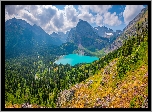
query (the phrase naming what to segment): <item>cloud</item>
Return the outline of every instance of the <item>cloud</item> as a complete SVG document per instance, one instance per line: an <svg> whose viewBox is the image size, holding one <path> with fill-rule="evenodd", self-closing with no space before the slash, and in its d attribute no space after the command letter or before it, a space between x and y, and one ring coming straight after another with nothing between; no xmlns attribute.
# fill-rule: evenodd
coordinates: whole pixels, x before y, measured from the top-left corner
<svg viewBox="0 0 152 112"><path fill-rule="evenodd" d="M90 8L90 5L79 5L78 7L79 13L78 18L89 22L90 23L94 23L95 19L95 17L89 12Z"/></svg>
<svg viewBox="0 0 152 112"><path fill-rule="evenodd" d="M78 7L79 13L88 12L89 12L90 6L91 5L79 5Z"/></svg>
<svg viewBox="0 0 152 112"><path fill-rule="evenodd" d="M110 5L91 5L89 6L90 10L91 10L96 13L102 14L107 12L111 7L112 9L112 6Z"/></svg>
<svg viewBox="0 0 152 112"><path fill-rule="evenodd" d="M113 25L117 25L121 24L121 22L118 18L118 17L115 13L111 14L108 10L113 7L110 5L82 5L78 6L78 10L77 11L73 5L67 5L61 10L56 7L57 6L49 5L7 5L5 8L5 21L14 17L18 19L22 19L26 21L30 24L32 25L35 24L39 26L43 29L48 33L57 32L65 32L76 26L80 18L81 19L87 21L90 23L96 23L96 25L101 26L104 24Z"/></svg>
<svg viewBox="0 0 152 112"><path fill-rule="evenodd" d="M24 13L22 17L25 19L27 20L25 21L27 21L31 24L37 24L37 22L35 18L34 18L32 14L28 13Z"/></svg>
<svg viewBox="0 0 152 112"><path fill-rule="evenodd" d="M83 5L78 7L80 14L79 13L78 18L85 20L91 23L94 23L95 21L96 25L101 26L104 24L106 24L112 26L116 26L121 24L123 22L121 22L116 14L117 13L112 13L112 14L109 12L108 11L111 7L112 9L112 5ZM94 16L91 12L90 14L91 10L94 14Z"/></svg>
<svg viewBox="0 0 152 112"><path fill-rule="evenodd" d="M44 29L51 20L56 14L58 9L56 7L47 5L48 6L40 5L8 5L6 6L5 7L5 12L6 12L5 16L5 20L6 20L10 19L14 17L18 19L22 19L25 20L32 25L34 24L38 24L37 25L42 27Z"/></svg>
<svg viewBox="0 0 152 112"><path fill-rule="evenodd" d="M125 24L127 24L137 16L144 7L143 5L126 5L125 9L123 13L124 20Z"/></svg>
<svg viewBox="0 0 152 112"><path fill-rule="evenodd" d="M103 26L103 22L101 21L103 21L103 17L99 14L96 15L96 20L95 21L98 26Z"/></svg>
<svg viewBox="0 0 152 112"><path fill-rule="evenodd" d="M78 18L81 19L85 20L91 23L97 22L96 23L97 25L101 25L101 21L104 20L100 18L102 18L101 15L107 12L112 6L110 5L79 5L78 10L79 8L79 13ZM95 16L93 16L90 12L91 11L95 13L96 13L96 19Z"/></svg>
<svg viewBox="0 0 152 112"><path fill-rule="evenodd" d="M20 13L20 11L26 7L28 6L26 4L25 6L19 5L5 5L5 11L8 12L8 15L13 15L14 14L15 15L19 13Z"/></svg>
<svg viewBox="0 0 152 112"><path fill-rule="evenodd" d="M106 24L110 26L117 26L121 24L123 22L121 22L116 14L116 13L115 11L112 15L110 12L108 12L103 15L104 17L103 23Z"/></svg>
<svg viewBox="0 0 152 112"><path fill-rule="evenodd" d="M106 12L111 8L113 7L110 5L79 5L79 7L78 8L81 13L84 12L89 12L89 10L90 10L96 13L102 14Z"/></svg>
<svg viewBox="0 0 152 112"><path fill-rule="evenodd" d="M85 12L80 14L79 13L78 18L86 21L87 21L91 23L93 23L95 19L91 13Z"/></svg>
<svg viewBox="0 0 152 112"><path fill-rule="evenodd" d="M67 6L69 5L65 6L65 7L64 11L65 9L65 14L67 18L67 20L73 22L77 22L78 20L77 16L78 14L78 13L75 8L71 5Z"/></svg>
<svg viewBox="0 0 152 112"><path fill-rule="evenodd" d="M62 13L58 15L55 15L53 19L52 20L53 24L54 22L55 27L59 28L58 29L62 28L62 27L64 24L64 18Z"/></svg>
<svg viewBox="0 0 152 112"><path fill-rule="evenodd" d="M38 19L39 17L40 21L43 21L43 24L47 24L56 14L57 13L57 9L55 9L52 7L46 7L48 8L44 7L42 9L42 13L38 15Z"/></svg>

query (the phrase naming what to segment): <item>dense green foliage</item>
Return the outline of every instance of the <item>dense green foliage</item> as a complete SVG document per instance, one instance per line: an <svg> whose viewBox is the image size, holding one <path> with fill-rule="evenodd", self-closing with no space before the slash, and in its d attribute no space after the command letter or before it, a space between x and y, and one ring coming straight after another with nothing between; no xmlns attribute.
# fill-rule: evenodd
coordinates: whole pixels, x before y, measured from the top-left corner
<svg viewBox="0 0 152 112"><path fill-rule="evenodd" d="M148 47L148 31L146 30L141 34L143 35L139 35L136 37L137 36L133 37L132 37L124 42L124 45L119 49L120 55L120 57L118 61L117 67L119 78L123 78L127 71L132 70L132 68L135 68L135 66L140 65L140 61L142 61L147 62L145 61L149 59L144 59L143 56L144 58L146 54L142 54L145 53L142 51L147 51Z"/></svg>
<svg viewBox="0 0 152 112"><path fill-rule="evenodd" d="M118 58L117 68L118 76L121 80L123 78L127 71L131 70L137 66L139 66L142 60L148 64L147 60L148 60L143 51L148 49L148 30L144 28L142 35L138 34L130 38L124 42L123 46L118 49L114 51L109 53L103 57L99 59L99 60L89 64L78 64L74 66L70 66L69 64L65 65L60 64L60 65L53 63L59 56L71 53L78 48L72 43L66 43L58 47L54 46L46 47L39 47L39 52L36 52L32 55L25 56L24 54L20 54L20 56L11 58L5 60L5 98L6 104L8 103L17 104L21 104L26 102L30 102L32 104L36 104L44 106L52 107L56 107L56 100L60 91L67 89L73 85L81 82L93 75L106 65L113 59ZM131 106L135 105L131 101Z"/></svg>
<svg viewBox="0 0 152 112"><path fill-rule="evenodd" d="M52 48L53 45L56 46L58 46L62 44L61 40L58 38L54 38L52 37L48 34L40 27L36 25L31 26L31 25L24 20L20 19L13 18L8 20L5 23L5 50L8 52L5 52L5 56L7 59L10 58L18 56L20 56L20 54L29 55L34 54L34 52L39 52L39 47L40 49L43 48L43 49L45 48L49 49ZM47 50L48 52L50 51L48 50ZM51 44L52 46L50 46Z"/></svg>
<svg viewBox="0 0 152 112"><path fill-rule="evenodd" d="M138 37L141 41L139 41L134 37L126 41L124 45L117 50L113 51L115 52L110 53L97 61L90 64L80 64L73 66L60 64L60 65L53 63L57 57L52 55L53 56L33 56L25 57L21 56L17 58L13 58L5 61L5 99L6 103L11 102L14 104L18 104L23 103L28 101L33 104L34 103L40 105L42 105L54 107L56 106L56 99L58 94L61 90L68 89L69 87L86 79L90 76L95 74L96 72L102 68L113 59L115 58L119 58L117 66L118 70L118 74L119 78L122 78L127 71L131 69L131 66L137 65L135 63L139 62L142 58L144 54L140 54L142 50L147 49L147 43L148 37L145 33L145 36L141 37L142 36Z"/></svg>

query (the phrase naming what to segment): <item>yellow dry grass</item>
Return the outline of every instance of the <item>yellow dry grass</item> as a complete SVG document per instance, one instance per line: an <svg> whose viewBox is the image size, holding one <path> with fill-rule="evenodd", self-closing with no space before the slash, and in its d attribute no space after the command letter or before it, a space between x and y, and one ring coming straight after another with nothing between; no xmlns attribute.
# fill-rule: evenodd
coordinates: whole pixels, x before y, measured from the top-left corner
<svg viewBox="0 0 152 112"><path fill-rule="evenodd" d="M76 91L72 100L71 101L66 103L67 104L62 107L79 108L84 108L84 107L88 108L100 105L104 103L107 103L108 108L130 108L131 104L130 102L133 102L132 99L136 98L135 108L137 108L141 107L143 101L148 95L148 93L146 91L148 87L148 76L145 76L148 70L148 65L144 65L140 67L134 71L131 71L127 73L125 78L121 80L120 80L117 78L116 77L117 72L116 67L116 63L113 63L115 64L111 67L108 65L99 71L100 72L96 74L88 78L88 79L78 85L82 85L78 89L74 87L71 88L74 89ZM110 73L108 74L104 74L104 69L107 67L109 67ZM102 103L101 104L97 104L97 99L101 99L102 101ZM87 84L91 79L94 82L88 86ZM109 102L103 99L106 98L108 97L110 98L110 102ZM116 59L111 62L112 63L116 61L118 60ZM100 84L104 81L104 85ZM140 98L143 100L142 101L138 99ZM115 78L112 77L116 76L115 77Z"/></svg>

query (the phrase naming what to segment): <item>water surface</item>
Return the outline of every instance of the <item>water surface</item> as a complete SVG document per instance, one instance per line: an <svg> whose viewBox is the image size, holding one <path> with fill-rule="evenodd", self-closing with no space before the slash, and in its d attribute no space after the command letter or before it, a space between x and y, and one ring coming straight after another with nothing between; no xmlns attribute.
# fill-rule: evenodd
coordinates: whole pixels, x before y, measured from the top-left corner
<svg viewBox="0 0 152 112"><path fill-rule="evenodd" d="M68 54L70 55L66 55L55 61L56 64L60 64L60 63L65 65L66 64L70 64L72 66L76 65L74 64L85 63L90 63L94 61L99 59L100 58L90 56L86 56L75 54Z"/></svg>

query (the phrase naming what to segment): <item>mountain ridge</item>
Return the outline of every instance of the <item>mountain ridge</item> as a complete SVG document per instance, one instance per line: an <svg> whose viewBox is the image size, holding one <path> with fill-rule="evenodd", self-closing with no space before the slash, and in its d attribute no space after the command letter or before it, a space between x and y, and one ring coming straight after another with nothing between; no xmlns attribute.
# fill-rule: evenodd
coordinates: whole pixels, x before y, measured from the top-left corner
<svg viewBox="0 0 152 112"><path fill-rule="evenodd" d="M69 64L64 65L60 64L58 65L53 62L62 54L62 53L66 55L76 49L81 49L88 50L80 44L78 46L71 42L65 43L57 47L55 45L52 49L48 49L51 47L44 46L46 47L39 46L42 50L34 56L25 57L21 56L10 60L5 59L5 107L8 108L13 106L16 108L25 108L24 103L31 104L30 108L39 108L43 107L52 108L148 108L148 95L149 90L148 85L148 74L148 61L149 57L148 48L148 19L144 19L149 15L147 10L144 15L140 17L138 21L126 30L126 34L122 33L120 37L116 37L116 41L122 41L120 46L115 42L119 48L113 50L105 55L99 58L99 60L93 62L88 64L78 64L74 66L70 66ZM7 40L6 47L8 47L9 41L16 41L11 46L16 47L21 40L31 39L32 31L29 33L25 33L23 28L14 24L13 30L18 32L12 32L15 34L19 33L27 36L16 36L17 40L13 40L13 36L12 36L10 31L7 35L12 37L11 40ZM79 34L77 33L75 28L74 31L70 34L81 38L81 29ZM29 45L28 41L22 41L22 44ZM52 52L60 54L53 56ZM32 46L29 46L27 50L31 50ZM91 39L94 36L90 35L89 35ZM91 32L92 34L94 35L94 32ZM29 29L27 28L25 31Z"/></svg>
<svg viewBox="0 0 152 112"><path fill-rule="evenodd" d="M128 39L126 38L132 35L133 36L137 35L138 30L139 32L138 26L140 26L140 30L142 30L142 28L144 28L148 29L148 8L147 6L146 8L142 9L140 13L131 21L129 23L123 30L123 34L122 32L121 35L110 45L104 49L104 52L108 53L113 51L114 50L119 48L123 44L124 40ZM146 17L147 19L145 19ZM140 33L142 33L141 31ZM139 21L141 22L138 22Z"/></svg>
<svg viewBox="0 0 152 112"><path fill-rule="evenodd" d="M6 57L8 57L12 55L20 55L21 53L25 54L29 54L33 53L33 50L38 47L42 46L57 45L61 45L62 43L59 39L53 38L48 34L40 27L36 25L31 26L31 25L24 20L13 18L14 19L7 20L5 23L5 50L8 51L4 53L6 53ZM28 50L29 49L31 50Z"/></svg>

